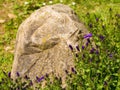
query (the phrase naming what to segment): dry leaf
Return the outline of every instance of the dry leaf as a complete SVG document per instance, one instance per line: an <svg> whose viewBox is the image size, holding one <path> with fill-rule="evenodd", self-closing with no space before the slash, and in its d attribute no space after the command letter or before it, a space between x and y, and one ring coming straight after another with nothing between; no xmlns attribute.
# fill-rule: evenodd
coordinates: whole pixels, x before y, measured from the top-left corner
<svg viewBox="0 0 120 90"><path fill-rule="evenodd" d="M5 22L6 21L1 19L0 22L1 24Z"/></svg>
<svg viewBox="0 0 120 90"><path fill-rule="evenodd" d="M16 18L16 15L9 13L8 16L10 19Z"/></svg>

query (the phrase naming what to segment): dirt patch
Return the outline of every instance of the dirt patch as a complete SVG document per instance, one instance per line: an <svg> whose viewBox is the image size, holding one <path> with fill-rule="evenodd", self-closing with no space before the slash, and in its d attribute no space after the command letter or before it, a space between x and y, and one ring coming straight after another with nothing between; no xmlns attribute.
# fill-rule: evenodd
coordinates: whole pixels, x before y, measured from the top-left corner
<svg viewBox="0 0 120 90"><path fill-rule="evenodd" d="M0 34L4 34L5 30L4 26L5 22L9 20L8 14L12 12L12 8L11 10L12 6L12 3L8 3L4 2L2 3L0 9L1 7L0 12L0 22L1 20L0 25Z"/></svg>
<svg viewBox="0 0 120 90"><path fill-rule="evenodd" d="M10 1L6 0L8 1L4 0L4 2L1 2L0 5L0 35L3 34L4 34L5 30L4 26L6 22L10 20L11 19L16 18L15 13L14 15L13 7L18 4L20 5L24 5L22 4L26 1L24 0L20 1L22 0Z"/></svg>

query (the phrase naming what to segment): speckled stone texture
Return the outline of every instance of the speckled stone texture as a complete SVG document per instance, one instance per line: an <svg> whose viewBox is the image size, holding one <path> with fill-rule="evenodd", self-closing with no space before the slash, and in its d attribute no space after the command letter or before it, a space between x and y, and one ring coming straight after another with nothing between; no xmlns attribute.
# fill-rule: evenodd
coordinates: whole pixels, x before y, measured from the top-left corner
<svg viewBox="0 0 120 90"><path fill-rule="evenodd" d="M66 76L65 70L71 71L71 67L74 67L74 61L73 52L70 50L69 45L72 45L73 48L77 46L79 43L84 42L83 37L88 31L85 27L84 24L81 23L75 13L69 6L61 4L56 4L54 5L45 6L37 10L30 15L19 27L16 39L16 43L14 60L11 75L11 76L14 80L17 76L16 77L16 72L19 72L20 76L23 77L26 75L30 77L33 82L36 80L36 76L41 77L47 74L53 73L55 75L61 77L63 81L65 80ZM75 52L78 50L74 49Z"/></svg>

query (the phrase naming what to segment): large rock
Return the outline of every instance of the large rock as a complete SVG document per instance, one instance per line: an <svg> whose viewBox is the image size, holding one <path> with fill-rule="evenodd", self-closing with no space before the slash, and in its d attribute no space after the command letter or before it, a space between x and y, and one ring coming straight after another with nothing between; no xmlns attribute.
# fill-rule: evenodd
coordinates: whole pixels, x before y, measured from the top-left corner
<svg viewBox="0 0 120 90"><path fill-rule="evenodd" d="M83 35L89 32L87 30L84 26L78 19L76 15L73 10L69 7L65 5L60 4L56 4L54 5L46 6L41 8L37 10L21 24L18 31L17 36L16 43L14 60L11 75L14 80L17 76L16 72L19 72L20 76L23 77L26 75L28 75L33 81L36 80L36 76L40 77L45 75L46 73L48 74L53 73L57 76L63 77L61 78L64 79L66 75L65 70L69 70L68 71L72 68L70 67L74 67L74 59L72 53L72 52L69 47L69 45L72 45L74 48L79 42L83 41ZM74 51L76 51L75 48Z"/></svg>

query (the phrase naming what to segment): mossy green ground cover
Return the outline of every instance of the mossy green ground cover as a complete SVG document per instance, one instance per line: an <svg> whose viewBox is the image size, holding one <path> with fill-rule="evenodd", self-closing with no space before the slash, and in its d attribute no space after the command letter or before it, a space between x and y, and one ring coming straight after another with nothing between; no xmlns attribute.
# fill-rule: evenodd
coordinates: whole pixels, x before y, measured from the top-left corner
<svg viewBox="0 0 120 90"><path fill-rule="evenodd" d="M79 55L75 55L75 59L76 67L75 69L72 68L73 73L68 73L68 78L66 82L68 86L67 90L105 90L103 89L110 90L120 90L120 1L118 0L53 0L52 2L48 0L0 0L0 9L3 9L1 4L10 3L11 3L12 10L16 16L16 18L11 19L4 23L4 34L0 34L0 83L2 83L0 87L1 90L9 90L12 85L14 86L14 85L9 77L5 76L5 73L3 73L4 70L7 74L11 69L14 56L12 52L8 50L6 52L6 48L9 47L13 50L14 48L15 43L14 43L16 35L18 28L22 21L23 21L35 10L45 5L48 5L58 3L62 3L68 5L72 8L74 9L80 19L85 25L91 33L97 47L95 50L90 44L91 42L88 41L88 45L82 46L84 45L79 45L79 47L82 51ZM48 86L44 89L47 90L61 90L60 83L61 83L59 78L56 82L56 78L55 77L55 82L52 84L48 83ZM13 90L17 90L14 88L24 88L20 85L24 85L20 83L13 88L11 89ZM27 88L23 90L31 90L26 87ZM4 81L3 79L4 76ZM19 89L22 90L24 89Z"/></svg>

